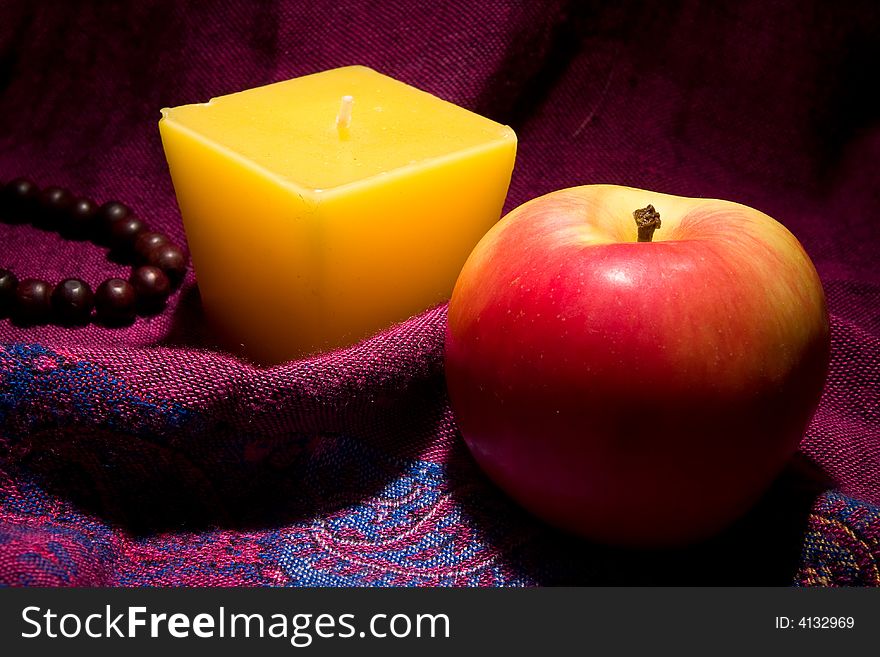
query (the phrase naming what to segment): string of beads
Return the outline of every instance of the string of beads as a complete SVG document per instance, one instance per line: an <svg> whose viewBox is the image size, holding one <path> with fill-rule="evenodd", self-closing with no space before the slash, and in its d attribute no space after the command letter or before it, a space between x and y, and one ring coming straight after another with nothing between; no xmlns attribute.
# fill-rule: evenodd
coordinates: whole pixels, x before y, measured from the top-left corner
<svg viewBox="0 0 880 657"><path fill-rule="evenodd" d="M20 177L0 185L0 218L11 224L29 223L48 230L56 230L67 239L90 240L99 246L108 247L117 259L133 266L128 279L113 277L104 280L93 290L89 283L79 278L66 278L55 284L39 278L18 279L14 273L0 265L0 317L9 316L25 326L54 322L62 326L84 325L95 319L102 324L112 326L130 324L138 314L152 314L162 309L168 298L180 284L187 269L187 259L183 250L162 233L149 230L147 224L126 205L118 201L109 201L99 206L91 199L74 195L63 187L51 186L41 189L29 179ZM8 253L2 249L0 259Z"/></svg>

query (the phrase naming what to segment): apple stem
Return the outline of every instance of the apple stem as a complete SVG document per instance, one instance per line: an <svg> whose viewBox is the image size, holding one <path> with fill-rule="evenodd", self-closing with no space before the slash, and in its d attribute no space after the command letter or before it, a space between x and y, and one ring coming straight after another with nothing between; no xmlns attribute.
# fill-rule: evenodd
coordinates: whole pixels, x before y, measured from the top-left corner
<svg viewBox="0 0 880 657"><path fill-rule="evenodd" d="M650 203L647 207L635 210L633 216L638 228L638 242L651 242L655 230L661 227L660 215Z"/></svg>

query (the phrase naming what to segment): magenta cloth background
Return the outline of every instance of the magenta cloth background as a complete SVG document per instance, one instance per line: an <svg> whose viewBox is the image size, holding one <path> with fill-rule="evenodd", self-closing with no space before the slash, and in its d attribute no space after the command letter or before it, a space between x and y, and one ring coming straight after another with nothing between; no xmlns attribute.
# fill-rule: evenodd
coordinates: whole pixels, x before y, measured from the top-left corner
<svg viewBox="0 0 880 657"><path fill-rule="evenodd" d="M202 318L193 272L163 314L123 329L20 327L0 318L0 585L227 585L880 584L880 267L877 232L880 191L880 125L877 106L864 100L876 81L880 21L874 2L524 2L244 2L36 3L0 1L0 182L24 174L42 185L59 184L100 201L122 199L160 230L185 239L157 130L158 110L342 65L362 63L515 128L520 147L506 209L558 188L596 182L624 184L677 194L731 199L759 208L789 226L810 253L823 280L832 317L832 363L827 389L796 460L752 513L721 537L687 549L658 552L613 550L564 535L525 515L484 479L464 448L445 397L442 364L445 307L436 308L348 350L261 371L216 349ZM126 269L107 260L105 250L30 227L0 224L0 267L53 280L77 274L94 283Z"/></svg>

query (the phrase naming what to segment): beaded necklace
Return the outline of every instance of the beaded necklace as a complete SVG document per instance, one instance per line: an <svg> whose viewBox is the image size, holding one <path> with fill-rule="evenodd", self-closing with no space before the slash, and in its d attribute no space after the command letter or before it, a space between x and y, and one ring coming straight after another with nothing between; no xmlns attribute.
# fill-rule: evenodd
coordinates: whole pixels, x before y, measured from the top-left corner
<svg viewBox="0 0 880 657"><path fill-rule="evenodd" d="M137 314L153 313L162 308L170 294L179 286L187 269L187 259L183 250L162 233L149 230L145 222L120 201L109 201L99 206L91 199L75 196L68 190L54 185L41 189L27 178L16 178L0 186L0 216L9 223L29 223L58 232L66 238L89 239L98 245L108 247L124 261L133 264L129 280L113 277L102 281L93 292L91 286L80 278L67 278L55 284L36 278L18 279L10 270L0 268L0 317L8 315L22 324L32 325L52 322L67 326L87 324L93 317L106 326L131 324Z"/></svg>

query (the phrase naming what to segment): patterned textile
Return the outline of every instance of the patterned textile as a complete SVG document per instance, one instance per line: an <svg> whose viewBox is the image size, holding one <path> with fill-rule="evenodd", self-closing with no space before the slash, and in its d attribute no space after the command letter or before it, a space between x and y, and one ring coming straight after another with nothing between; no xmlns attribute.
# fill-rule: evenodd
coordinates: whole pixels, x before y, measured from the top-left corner
<svg viewBox="0 0 880 657"><path fill-rule="evenodd" d="M101 201L117 197L135 207L154 227L185 240L157 132L158 110L341 65L362 63L515 127L521 143L506 209L540 194L589 181L618 183L685 195L728 198L759 208L789 226L812 256L824 283L832 316L832 365L825 394L796 459L752 512L718 538L682 550L612 550L557 532L521 511L481 475L459 436L446 396L441 362L446 306L436 307L352 348L270 368L257 368L217 349L202 315L193 272L164 313L121 329L22 327L0 318L0 585L156 586L209 585L522 586L588 584L765 584L819 586L880 584L880 287L876 222L880 185L880 124L877 107L864 101L864 89L873 86L880 16L874 3L768 2L585 3L575 0L408 3L339 2L207 3L34 3L5 0L0 16L0 182L22 173L42 184L60 184ZM27 226L0 225L0 267L53 280L77 274L93 282L126 271L100 249Z"/></svg>

